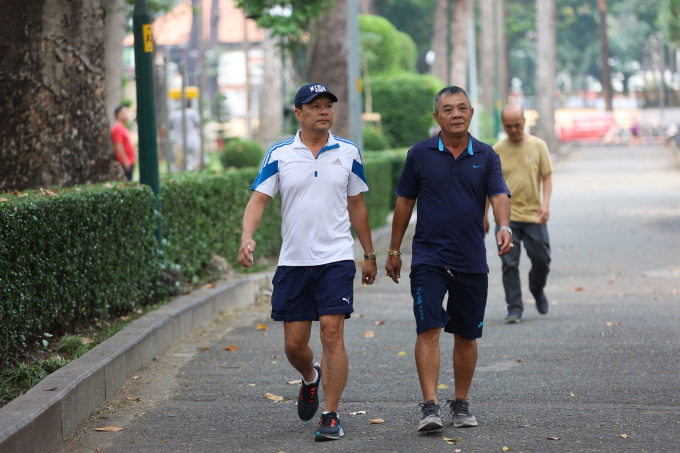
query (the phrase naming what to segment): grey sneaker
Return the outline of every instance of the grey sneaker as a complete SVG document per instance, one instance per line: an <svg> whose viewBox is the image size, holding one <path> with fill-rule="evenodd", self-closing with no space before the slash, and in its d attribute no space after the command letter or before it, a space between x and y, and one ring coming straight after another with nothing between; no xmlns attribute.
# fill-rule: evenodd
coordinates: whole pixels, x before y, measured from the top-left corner
<svg viewBox="0 0 680 453"><path fill-rule="evenodd" d="M422 409L423 414L418 427L418 431L423 432L442 429L443 425L441 417L441 409L439 405L435 404L434 400L430 400L425 403L419 403L419 405Z"/></svg>
<svg viewBox="0 0 680 453"><path fill-rule="evenodd" d="M313 365L318 374L316 382L306 385L302 381L298 403L298 414L300 419L304 421L312 420L317 411L319 404L318 390L321 383L321 372L320 365L318 362Z"/></svg>
<svg viewBox="0 0 680 453"><path fill-rule="evenodd" d="M475 417L470 410L468 401L459 397L454 400L447 400L446 405L450 405L451 414L453 418L454 427L458 428L463 427L474 427L479 425Z"/></svg>
<svg viewBox="0 0 680 453"><path fill-rule="evenodd" d="M517 324L521 322L522 313L516 310L511 310L505 318L505 322L509 324Z"/></svg>

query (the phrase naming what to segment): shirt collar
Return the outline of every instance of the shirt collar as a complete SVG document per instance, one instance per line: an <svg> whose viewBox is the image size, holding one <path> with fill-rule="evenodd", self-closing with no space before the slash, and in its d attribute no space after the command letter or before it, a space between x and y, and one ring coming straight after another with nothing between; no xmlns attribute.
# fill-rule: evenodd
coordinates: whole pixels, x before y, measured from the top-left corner
<svg viewBox="0 0 680 453"><path fill-rule="evenodd" d="M468 133L469 143L467 149L467 151L469 155L473 155L472 138L469 132ZM441 138L441 133L439 133L438 136L438 150L442 152L443 152L445 148L443 144L443 142Z"/></svg>
<svg viewBox="0 0 680 453"><path fill-rule="evenodd" d="M322 149L322 151L334 148L339 147L339 144L335 138L335 136L328 130L328 139L326 145ZM298 130L295 136L293 147L296 148L301 148L308 149L301 140L300 137L301 130Z"/></svg>

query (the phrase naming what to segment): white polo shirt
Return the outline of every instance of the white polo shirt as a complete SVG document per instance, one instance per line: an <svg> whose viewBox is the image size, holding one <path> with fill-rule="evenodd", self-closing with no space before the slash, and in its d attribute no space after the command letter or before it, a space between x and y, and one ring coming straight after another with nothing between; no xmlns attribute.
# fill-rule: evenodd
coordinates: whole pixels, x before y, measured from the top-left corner
<svg viewBox="0 0 680 453"><path fill-rule="evenodd" d="M273 197L280 191L282 199L282 246L278 264L288 266L312 266L354 259L353 240L350 229L347 197L357 195L368 190L364 174L360 151L354 143L329 133L328 142L315 159L312 153L300 140L300 130L295 136L272 146L265 155L258 175L251 189Z"/></svg>

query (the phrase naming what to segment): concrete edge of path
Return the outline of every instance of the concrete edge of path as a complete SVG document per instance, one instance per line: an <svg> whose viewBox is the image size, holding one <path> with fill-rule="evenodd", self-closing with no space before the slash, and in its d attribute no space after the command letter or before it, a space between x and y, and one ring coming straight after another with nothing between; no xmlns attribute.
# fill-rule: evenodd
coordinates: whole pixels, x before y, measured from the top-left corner
<svg viewBox="0 0 680 453"><path fill-rule="evenodd" d="M43 379L37 386L0 409L0 452L43 452L53 447L72 431L100 405L113 397L128 380L141 370L174 341L178 340L199 327L210 323L223 311L252 305L260 291L271 287L272 270L226 282L221 282L211 289L201 289L180 297L136 320L115 335L77 359ZM380 257L384 260L391 236L391 225L372 231L373 243ZM363 248L355 240L355 256L359 264L363 259Z"/></svg>

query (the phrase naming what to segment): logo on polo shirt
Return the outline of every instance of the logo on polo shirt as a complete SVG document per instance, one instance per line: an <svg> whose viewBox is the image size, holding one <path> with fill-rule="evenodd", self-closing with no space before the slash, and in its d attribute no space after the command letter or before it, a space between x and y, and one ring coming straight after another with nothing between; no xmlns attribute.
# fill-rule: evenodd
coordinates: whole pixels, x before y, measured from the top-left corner
<svg viewBox="0 0 680 453"><path fill-rule="evenodd" d="M332 165L342 165L342 163L340 159L338 158L336 158L336 160L332 162Z"/></svg>

